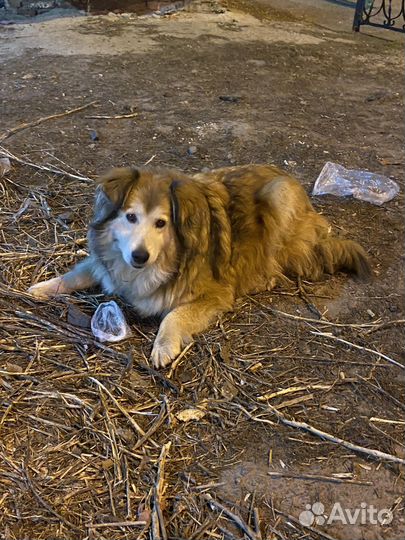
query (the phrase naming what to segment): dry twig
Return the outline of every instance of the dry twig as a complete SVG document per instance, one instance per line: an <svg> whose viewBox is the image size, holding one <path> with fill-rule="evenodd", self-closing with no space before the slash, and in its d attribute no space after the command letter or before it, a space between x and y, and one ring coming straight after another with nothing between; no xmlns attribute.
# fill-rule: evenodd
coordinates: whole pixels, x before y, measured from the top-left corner
<svg viewBox="0 0 405 540"><path fill-rule="evenodd" d="M101 115L85 116L86 119L128 119L136 117L138 114L137 112L133 112L133 113L117 115Z"/></svg>
<svg viewBox="0 0 405 540"><path fill-rule="evenodd" d="M28 166L35 169L61 176L64 176L76 180L88 183L95 183L91 178L85 176L73 174L61 169L52 166L44 165L39 165L30 161L24 160L13 154L8 150L2 146L0 146L0 156L7 157L11 160L16 162L22 165Z"/></svg>
<svg viewBox="0 0 405 540"><path fill-rule="evenodd" d="M346 479L337 477L320 475L303 474L297 473L298 474L280 472L274 471L270 471L266 474L274 478L280 478L295 479L307 481L317 481L330 483L343 484L366 485L373 485L372 482L368 482L358 481L351 479Z"/></svg>
<svg viewBox="0 0 405 540"><path fill-rule="evenodd" d="M46 501L43 498L38 492L31 479L27 472L28 471L24 471L24 475L26 479L28 485L32 492L34 496L40 504L42 506L52 515L58 519L70 529L77 532L81 532L81 528L72 523L72 522L64 517L58 512Z"/></svg>
<svg viewBox="0 0 405 540"><path fill-rule="evenodd" d="M100 523L93 524L89 524L86 526L90 529L98 529L102 528L119 527L117 528L126 527L133 527L144 526L148 523L145 521L124 521L120 522L116 521L118 522Z"/></svg>
<svg viewBox="0 0 405 540"><path fill-rule="evenodd" d="M366 347L363 347L328 333L311 331L311 334L318 336L325 337L332 340L345 344L358 350L361 350L372 354L378 356L382 358L388 362L402 369L405 369L405 366L397 361L382 353Z"/></svg>
<svg viewBox="0 0 405 540"><path fill-rule="evenodd" d="M360 446L318 429L304 422L299 422L289 419L282 413L274 407L269 404L267 406L270 411L275 414L280 421L287 426L306 431L320 438L343 446L353 451L362 453L374 458L382 460L405 464L405 459L381 451ZM261 418L253 416L251 413L239 405L237 405L249 418L257 422L266 423L274 425L274 422Z"/></svg>
<svg viewBox="0 0 405 540"><path fill-rule="evenodd" d="M171 441L163 445L158 461L158 467L155 485L154 488L153 499L151 527L152 540L167 540L167 534L164 522L162 510L162 498L164 494L164 470L166 458L171 446Z"/></svg>
<svg viewBox="0 0 405 540"><path fill-rule="evenodd" d="M20 124L17 126L8 130L0 136L0 143L1 143L8 138L13 135L23 130L33 127L37 126L47 121L65 117L84 110L96 104L98 101L93 101L89 103L74 109L68 110L61 113L55 114L40 118L36 120L29 122Z"/></svg>
<svg viewBox="0 0 405 540"><path fill-rule="evenodd" d="M206 493L201 495L209 504L212 507L218 510L227 516L247 535L250 540L259 540L257 535L246 523L241 517L237 515L222 504L213 498L210 494Z"/></svg>
<svg viewBox="0 0 405 540"><path fill-rule="evenodd" d="M319 529L317 529L311 526L302 524L300 521L293 516L289 514L283 512L275 508L275 512L285 517L290 521L307 530L325 539L326 540L337 540L337 538L330 535L323 531Z"/></svg>

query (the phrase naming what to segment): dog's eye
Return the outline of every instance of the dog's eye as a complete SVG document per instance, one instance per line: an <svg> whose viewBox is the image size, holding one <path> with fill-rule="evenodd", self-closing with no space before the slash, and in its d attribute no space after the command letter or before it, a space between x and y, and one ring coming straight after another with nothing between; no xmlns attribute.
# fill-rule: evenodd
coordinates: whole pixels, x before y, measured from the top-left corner
<svg viewBox="0 0 405 540"><path fill-rule="evenodd" d="M156 220L155 224L156 228L162 228L166 225L166 221L163 219L160 219Z"/></svg>
<svg viewBox="0 0 405 540"><path fill-rule="evenodd" d="M127 220L131 223L135 223L137 222L137 218L136 214L132 213L127 213L126 216Z"/></svg>

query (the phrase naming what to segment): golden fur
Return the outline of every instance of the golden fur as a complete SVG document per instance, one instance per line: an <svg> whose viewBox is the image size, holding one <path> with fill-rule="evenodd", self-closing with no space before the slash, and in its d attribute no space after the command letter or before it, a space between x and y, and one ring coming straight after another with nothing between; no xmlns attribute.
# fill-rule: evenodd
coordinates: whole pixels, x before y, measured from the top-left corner
<svg viewBox="0 0 405 540"><path fill-rule="evenodd" d="M220 313L231 309L236 297L248 293L270 289L287 276L298 276L316 281L325 273L347 270L363 278L370 277L371 271L366 252L356 242L334 237L326 220L314 210L306 193L297 180L275 166L267 165L249 165L215 170L190 177L176 170L122 168L113 170L101 178L96 194L94 219L89 228L90 256L65 275L34 285L29 292L38 297L47 297L100 284L106 292L118 294L135 307L142 316L159 315L163 317L153 348L151 358L156 367L165 366L178 355L185 343L192 339L193 334L203 331Z"/></svg>

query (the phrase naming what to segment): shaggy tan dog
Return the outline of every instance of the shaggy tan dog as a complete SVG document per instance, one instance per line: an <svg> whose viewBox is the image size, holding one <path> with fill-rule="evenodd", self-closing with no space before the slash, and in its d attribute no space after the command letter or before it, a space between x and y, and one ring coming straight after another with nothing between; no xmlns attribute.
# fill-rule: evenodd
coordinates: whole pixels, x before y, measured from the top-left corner
<svg viewBox="0 0 405 540"><path fill-rule="evenodd" d="M176 170L121 168L113 170L101 178L96 194L94 219L89 228L90 256L64 275L32 286L28 291L36 297L50 297L100 284L106 292L120 295L142 315L162 315L162 320L153 348L151 358L156 367L164 367L179 354L183 345L192 339L193 334L203 331L220 313L231 309L236 296L258 291L269 290L288 275L317 281L325 272L331 274L341 269L353 272L362 278L369 278L371 271L366 252L356 242L334 237L326 220L315 211L299 182L277 167L268 165L250 165L215 170L190 177Z"/></svg>

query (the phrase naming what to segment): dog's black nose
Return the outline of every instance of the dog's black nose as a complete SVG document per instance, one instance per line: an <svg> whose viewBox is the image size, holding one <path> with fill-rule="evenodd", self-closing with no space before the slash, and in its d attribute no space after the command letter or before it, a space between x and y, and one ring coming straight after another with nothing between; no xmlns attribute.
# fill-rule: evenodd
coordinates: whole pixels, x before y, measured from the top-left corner
<svg viewBox="0 0 405 540"><path fill-rule="evenodd" d="M144 248L140 248L138 249L133 251L132 254L132 261L134 266L140 266L146 263L149 258L149 253Z"/></svg>

